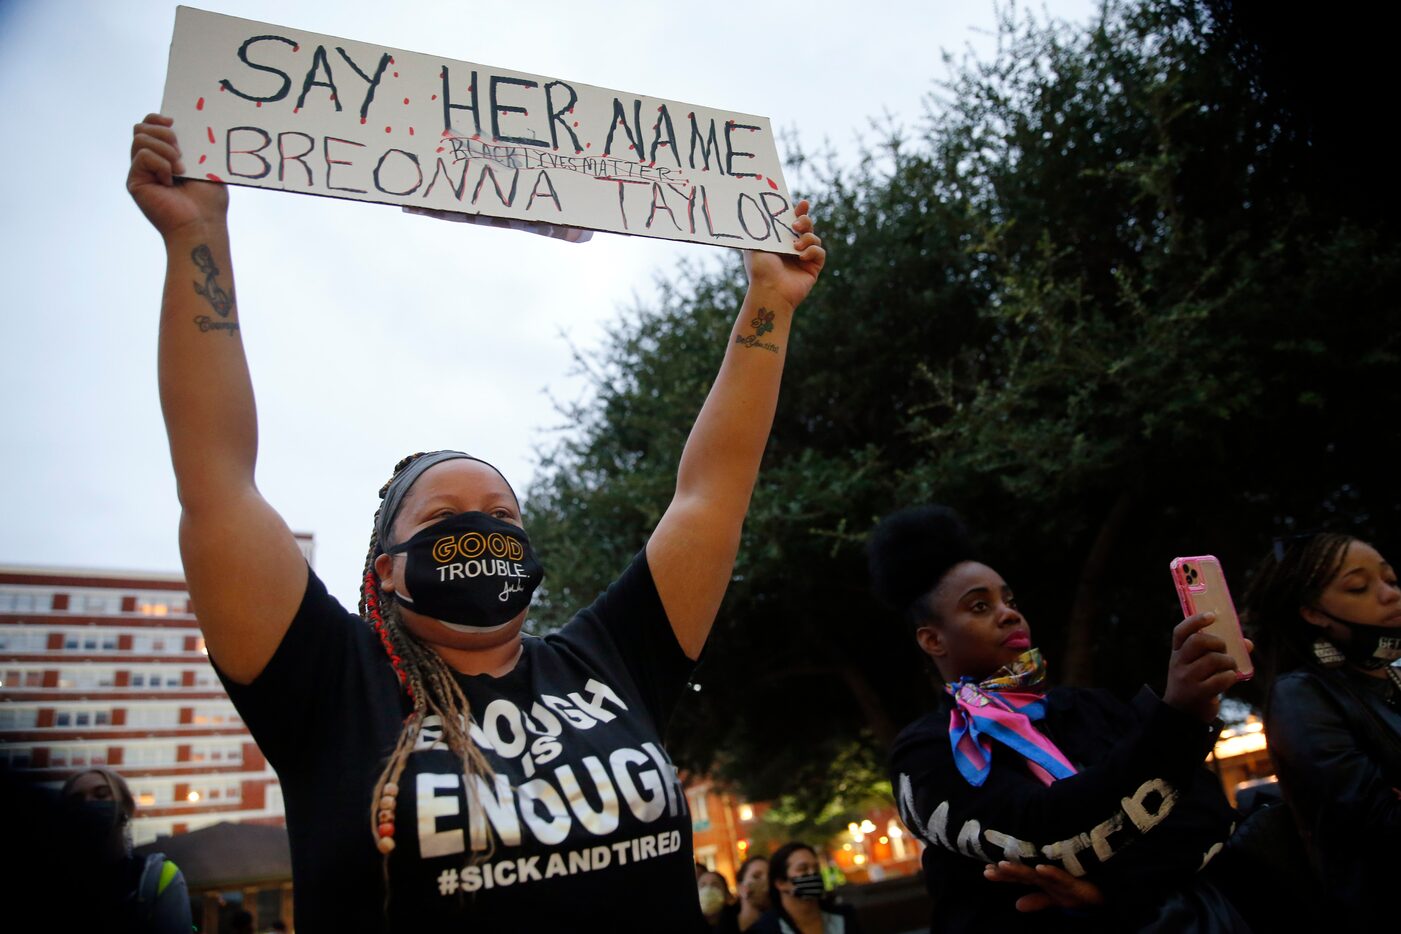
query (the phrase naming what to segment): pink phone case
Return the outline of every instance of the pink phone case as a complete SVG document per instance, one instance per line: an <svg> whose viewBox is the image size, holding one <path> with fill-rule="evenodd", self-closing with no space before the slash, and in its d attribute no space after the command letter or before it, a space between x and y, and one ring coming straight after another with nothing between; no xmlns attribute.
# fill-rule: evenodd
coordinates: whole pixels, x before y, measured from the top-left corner
<svg viewBox="0 0 1401 934"><path fill-rule="evenodd" d="M1219 561L1210 555L1175 558L1169 565L1185 617L1210 610L1216 614L1216 619L1206 630L1226 642L1227 652L1238 664L1237 680L1250 679L1254 673L1253 665L1246 647L1234 604Z"/></svg>

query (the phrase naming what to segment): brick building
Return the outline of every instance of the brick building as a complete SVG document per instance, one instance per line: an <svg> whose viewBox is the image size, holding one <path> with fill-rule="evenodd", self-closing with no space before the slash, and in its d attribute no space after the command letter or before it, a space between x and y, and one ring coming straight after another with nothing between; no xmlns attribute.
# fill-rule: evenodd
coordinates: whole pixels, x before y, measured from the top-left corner
<svg viewBox="0 0 1401 934"><path fill-rule="evenodd" d="M55 785L86 766L105 765L125 776L138 802L132 838L138 844L227 821L283 825L283 805L278 780L239 718L210 665L182 576L156 573L0 566L0 763ZM309 561L313 545L311 535L297 536Z"/></svg>

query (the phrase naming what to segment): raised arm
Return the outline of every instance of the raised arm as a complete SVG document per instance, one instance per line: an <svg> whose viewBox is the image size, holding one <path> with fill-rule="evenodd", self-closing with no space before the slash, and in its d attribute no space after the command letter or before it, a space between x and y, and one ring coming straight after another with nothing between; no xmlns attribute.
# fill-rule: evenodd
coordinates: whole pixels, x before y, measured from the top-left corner
<svg viewBox="0 0 1401 934"><path fill-rule="evenodd" d="M657 589L681 647L693 660L700 654L731 576L743 524L775 412L793 312L810 291L826 259L804 200L796 208L797 257L754 252L744 258L751 284L731 333L722 366L689 436L681 458L675 495L647 545L647 557Z"/></svg>
<svg viewBox="0 0 1401 934"><path fill-rule="evenodd" d="M229 195L223 184L175 179L184 169L171 119L153 113L134 129L127 189L167 245L167 265L159 331L158 362L159 389L182 510L179 542L189 590L211 656L230 678L248 684L260 673L279 644L299 604L306 582L306 568L292 533L256 489L254 475L258 434L253 393L243 348L232 273L226 215Z"/></svg>

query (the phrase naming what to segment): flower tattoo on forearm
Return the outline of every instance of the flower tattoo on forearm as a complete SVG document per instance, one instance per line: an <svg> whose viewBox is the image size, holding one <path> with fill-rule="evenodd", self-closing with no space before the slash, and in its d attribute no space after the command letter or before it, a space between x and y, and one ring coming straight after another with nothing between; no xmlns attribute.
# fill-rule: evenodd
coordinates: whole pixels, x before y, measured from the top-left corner
<svg viewBox="0 0 1401 934"><path fill-rule="evenodd" d="M757 312L755 317L750 321L750 326L755 329L753 334L736 336L735 343L743 346L761 349L774 353L778 353L779 347L776 343L763 341L763 336L774 330L774 311L761 307Z"/></svg>

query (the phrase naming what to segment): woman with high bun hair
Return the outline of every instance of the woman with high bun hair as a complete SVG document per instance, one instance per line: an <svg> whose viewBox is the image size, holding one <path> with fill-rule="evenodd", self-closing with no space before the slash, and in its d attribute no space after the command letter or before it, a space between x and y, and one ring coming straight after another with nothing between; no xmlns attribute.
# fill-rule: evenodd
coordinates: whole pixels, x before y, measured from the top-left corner
<svg viewBox="0 0 1401 934"><path fill-rule="evenodd" d="M775 409L793 311L811 289L826 259L804 201L796 207L795 255L746 254L749 284L719 370L683 451L674 497L641 551L608 589L557 633L538 638L521 633L541 574L514 490L492 465L462 451L436 451L400 460L382 491L364 566L359 616L341 608L303 559L290 530L254 485L257 425L232 275L224 185L175 178L184 170L172 120L154 113L135 127L127 189L166 243L168 261L158 351L160 392L182 509L180 536L186 578L212 660L248 726L281 779L291 840L297 928L312 931L701 930L686 800L660 738L708 633L731 575L744 519Z"/></svg>
<svg viewBox="0 0 1401 934"><path fill-rule="evenodd" d="M1347 534L1316 532L1279 539L1259 564L1244 597L1246 622L1261 647L1262 671L1270 685L1264 712L1269 748L1283 794L1303 838L1312 868L1319 880L1320 916L1340 922L1352 930L1383 929L1396 926L1395 884L1401 877L1401 668L1401 591L1395 570L1373 546Z"/></svg>
<svg viewBox="0 0 1401 934"><path fill-rule="evenodd" d="M932 931L1136 931L1249 930L1231 905L1200 870L1216 856L1233 830L1234 816L1215 777L1201 765L1216 738L1219 694L1237 682L1236 670L1221 641L1204 631L1210 615L1189 616L1174 628L1165 695L1161 699L1145 686L1130 707L1103 690L1048 687L1046 664L1009 584L984 560L959 516L944 506L903 509L881 521L867 543L875 595L898 614L944 684L934 711L909 725L897 738L891 755L892 782L903 821L925 843L923 866L933 905Z"/></svg>

